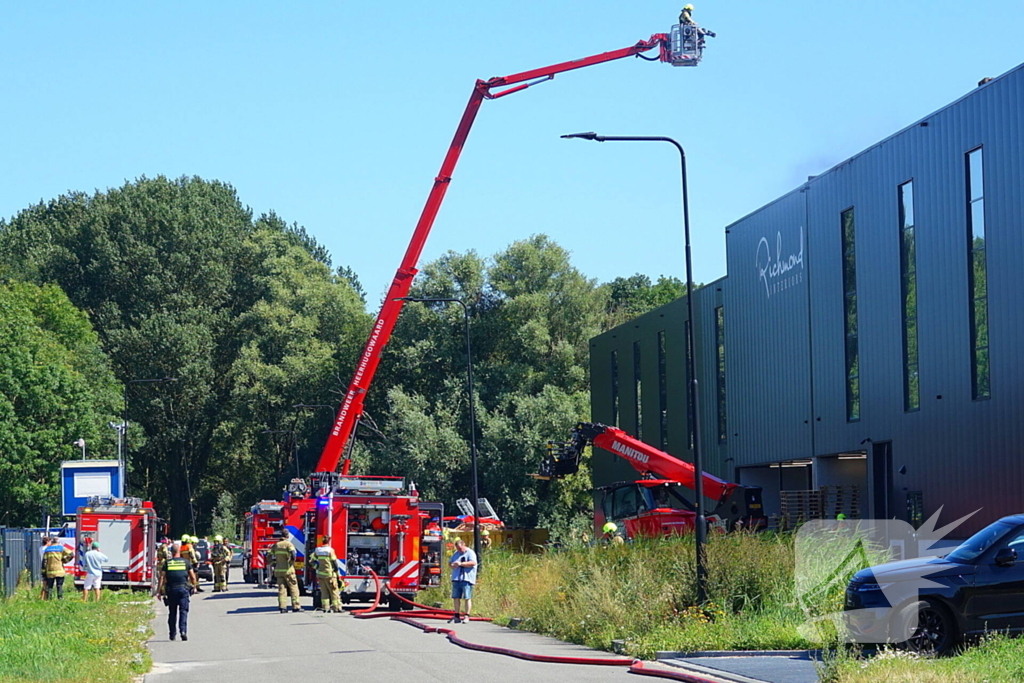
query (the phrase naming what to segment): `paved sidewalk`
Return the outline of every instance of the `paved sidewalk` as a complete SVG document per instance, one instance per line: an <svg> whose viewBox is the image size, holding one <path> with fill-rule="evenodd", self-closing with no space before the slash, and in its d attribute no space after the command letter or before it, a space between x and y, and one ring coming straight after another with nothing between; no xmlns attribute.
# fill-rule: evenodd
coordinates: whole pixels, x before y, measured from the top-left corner
<svg viewBox="0 0 1024 683"><path fill-rule="evenodd" d="M819 681L814 661L807 652L759 654L750 651L749 653L719 653L697 654L667 658L659 658L659 662L699 675L705 675L733 683L815 683Z"/></svg>

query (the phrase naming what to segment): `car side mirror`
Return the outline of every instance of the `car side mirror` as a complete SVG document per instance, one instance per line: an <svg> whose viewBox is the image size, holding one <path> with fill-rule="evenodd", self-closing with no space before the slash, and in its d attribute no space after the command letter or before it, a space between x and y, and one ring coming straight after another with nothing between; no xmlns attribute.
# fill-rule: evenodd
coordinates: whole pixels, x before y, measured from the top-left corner
<svg viewBox="0 0 1024 683"><path fill-rule="evenodd" d="M1006 547L998 551L995 558L995 565L1002 567L1006 567L1014 565L1017 560L1017 552L1014 548Z"/></svg>

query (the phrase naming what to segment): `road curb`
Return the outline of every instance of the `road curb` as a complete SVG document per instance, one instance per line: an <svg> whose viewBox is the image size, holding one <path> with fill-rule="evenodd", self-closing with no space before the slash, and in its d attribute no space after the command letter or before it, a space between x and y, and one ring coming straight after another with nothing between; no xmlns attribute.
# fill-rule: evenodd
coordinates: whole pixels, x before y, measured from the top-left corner
<svg viewBox="0 0 1024 683"><path fill-rule="evenodd" d="M667 665L676 668L693 675L692 682L697 683L772 683L763 679L758 679L695 664L690 662L667 660L659 660L659 664Z"/></svg>

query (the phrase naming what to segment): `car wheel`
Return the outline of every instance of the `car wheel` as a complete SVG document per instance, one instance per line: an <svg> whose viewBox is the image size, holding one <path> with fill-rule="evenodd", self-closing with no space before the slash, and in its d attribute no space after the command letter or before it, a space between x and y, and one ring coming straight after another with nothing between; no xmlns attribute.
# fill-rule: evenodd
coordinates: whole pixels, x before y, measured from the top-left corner
<svg viewBox="0 0 1024 683"><path fill-rule="evenodd" d="M929 600L921 600L909 604L901 610L896 622L898 629L895 636L901 647L921 655L940 656L949 654L959 642L959 635L957 625L952 615L941 605Z"/></svg>

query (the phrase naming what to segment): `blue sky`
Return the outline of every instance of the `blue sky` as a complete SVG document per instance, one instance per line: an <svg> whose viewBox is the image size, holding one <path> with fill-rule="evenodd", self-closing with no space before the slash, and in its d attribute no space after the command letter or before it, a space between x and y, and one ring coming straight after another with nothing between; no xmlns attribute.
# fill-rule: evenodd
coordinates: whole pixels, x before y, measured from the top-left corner
<svg viewBox="0 0 1024 683"><path fill-rule="evenodd" d="M593 1L475 3L251 2L104 3L6 2L0 18L0 216L9 217L31 204L71 190L102 190L144 175L193 175L230 182L256 214L270 210L305 227L330 250L335 264L356 269L375 309L402 256L476 78L506 75L631 45L674 24L682 3ZM560 140L562 133L592 130L609 135L664 135L678 138L688 152L696 280L707 281L725 274L724 227L817 174L972 90L981 77L1000 75L1023 61L1024 2L996 0L968 4L898 0L883 2L708 0L696 3L695 19L718 33L696 70L628 59L575 71L513 96L484 103L420 264L451 250L491 255L514 241L542 231L569 250L578 269L601 282L635 273L683 276L678 160L669 145Z"/></svg>

